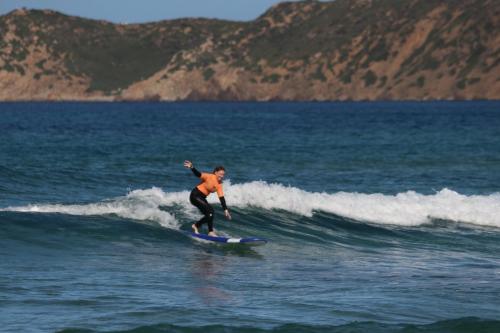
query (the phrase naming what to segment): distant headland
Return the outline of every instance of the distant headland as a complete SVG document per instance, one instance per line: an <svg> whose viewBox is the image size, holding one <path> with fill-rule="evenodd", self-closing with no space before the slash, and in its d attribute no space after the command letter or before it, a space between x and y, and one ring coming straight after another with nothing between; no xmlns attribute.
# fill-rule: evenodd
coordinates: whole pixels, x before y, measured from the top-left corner
<svg viewBox="0 0 500 333"><path fill-rule="evenodd" d="M0 101L39 101L206 100L259 101L279 100L296 101L379 100L441 100L500 99L500 0L337 0L332 2L305 1L279 3L253 21L241 22L196 18L170 20L141 24L119 24L65 15L55 11L18 9L0 17Z"/></svg>

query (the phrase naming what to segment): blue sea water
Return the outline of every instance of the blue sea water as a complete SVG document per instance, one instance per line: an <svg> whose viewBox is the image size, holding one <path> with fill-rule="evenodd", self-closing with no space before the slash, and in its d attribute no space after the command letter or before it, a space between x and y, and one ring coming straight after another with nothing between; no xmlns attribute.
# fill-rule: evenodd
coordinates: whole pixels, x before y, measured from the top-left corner
<svg viewBox="0 0 500 333"><path fill-rule="evenodd" d="M403 103L0 103L0 332L448 332L500 332L500 102L407 102ZM234 220L226 221L215 197L209 199L216 209L216 229L220 234L237 237L254 236L269 239L268 245L254 248L208 244L191 239L182 232L201 216L189 203L189 193L198 181L181 163L191 159L199 170L208 171L220 163L226 167L225 196Z"/></svg>

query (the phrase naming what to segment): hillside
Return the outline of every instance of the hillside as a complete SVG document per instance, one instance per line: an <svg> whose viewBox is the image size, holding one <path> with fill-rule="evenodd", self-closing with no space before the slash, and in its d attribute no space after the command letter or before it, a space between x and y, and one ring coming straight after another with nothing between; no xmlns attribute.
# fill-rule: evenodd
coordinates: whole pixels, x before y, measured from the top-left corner
<svg viewBox="0 0 500 333"><path fill-rule="evenodd" d="M311 1L280 3L253 21L243 22L203 19L184 19L125 25L68 16L57 12L19 9L0 17L0 100L365 100L500 99L500 0L337 0L333 2Z"/></svg>

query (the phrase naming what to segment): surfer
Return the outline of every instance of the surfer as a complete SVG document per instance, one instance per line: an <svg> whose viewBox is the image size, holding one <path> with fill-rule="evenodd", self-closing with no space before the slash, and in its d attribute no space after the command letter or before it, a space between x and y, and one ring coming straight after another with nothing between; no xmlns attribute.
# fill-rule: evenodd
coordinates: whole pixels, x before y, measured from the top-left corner
<svg viewBox="0 0 500 333"><path fill-rule="evenodd" d="M213 228L214 210L212 206L207 202L206 197L211 193L217 192L218 196L227 219L230 220L231 216L225 202L222 186L222 181L225 175L225 169L221 166L217 166L212 173L201 173L194 167L192 162L186 160L183 165L192 171L195 176L201 179L201 183L193 189L190 195L190 202L200 210L204 216L201 220L192 225L193 231L198 234L202 224L207 223L208 226L209 236L216 236Z"/></svg>

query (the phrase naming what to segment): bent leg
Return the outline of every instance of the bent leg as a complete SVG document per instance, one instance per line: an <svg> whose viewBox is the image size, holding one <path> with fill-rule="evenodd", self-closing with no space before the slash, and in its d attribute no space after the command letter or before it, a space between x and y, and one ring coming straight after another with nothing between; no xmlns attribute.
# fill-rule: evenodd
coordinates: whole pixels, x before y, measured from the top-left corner
<svg viewBox="0 0 500 333"><path fill-rule="evenodd" d="M204 216L202 219L201 219L195 224L196 228L200 228L202 224L207 223L209 231L210 232L214 231L213 230L213 216L214 212L213 208L206 200L206 199L199 196L191 195L190 200L191 203L199 209Z"/></svg>

